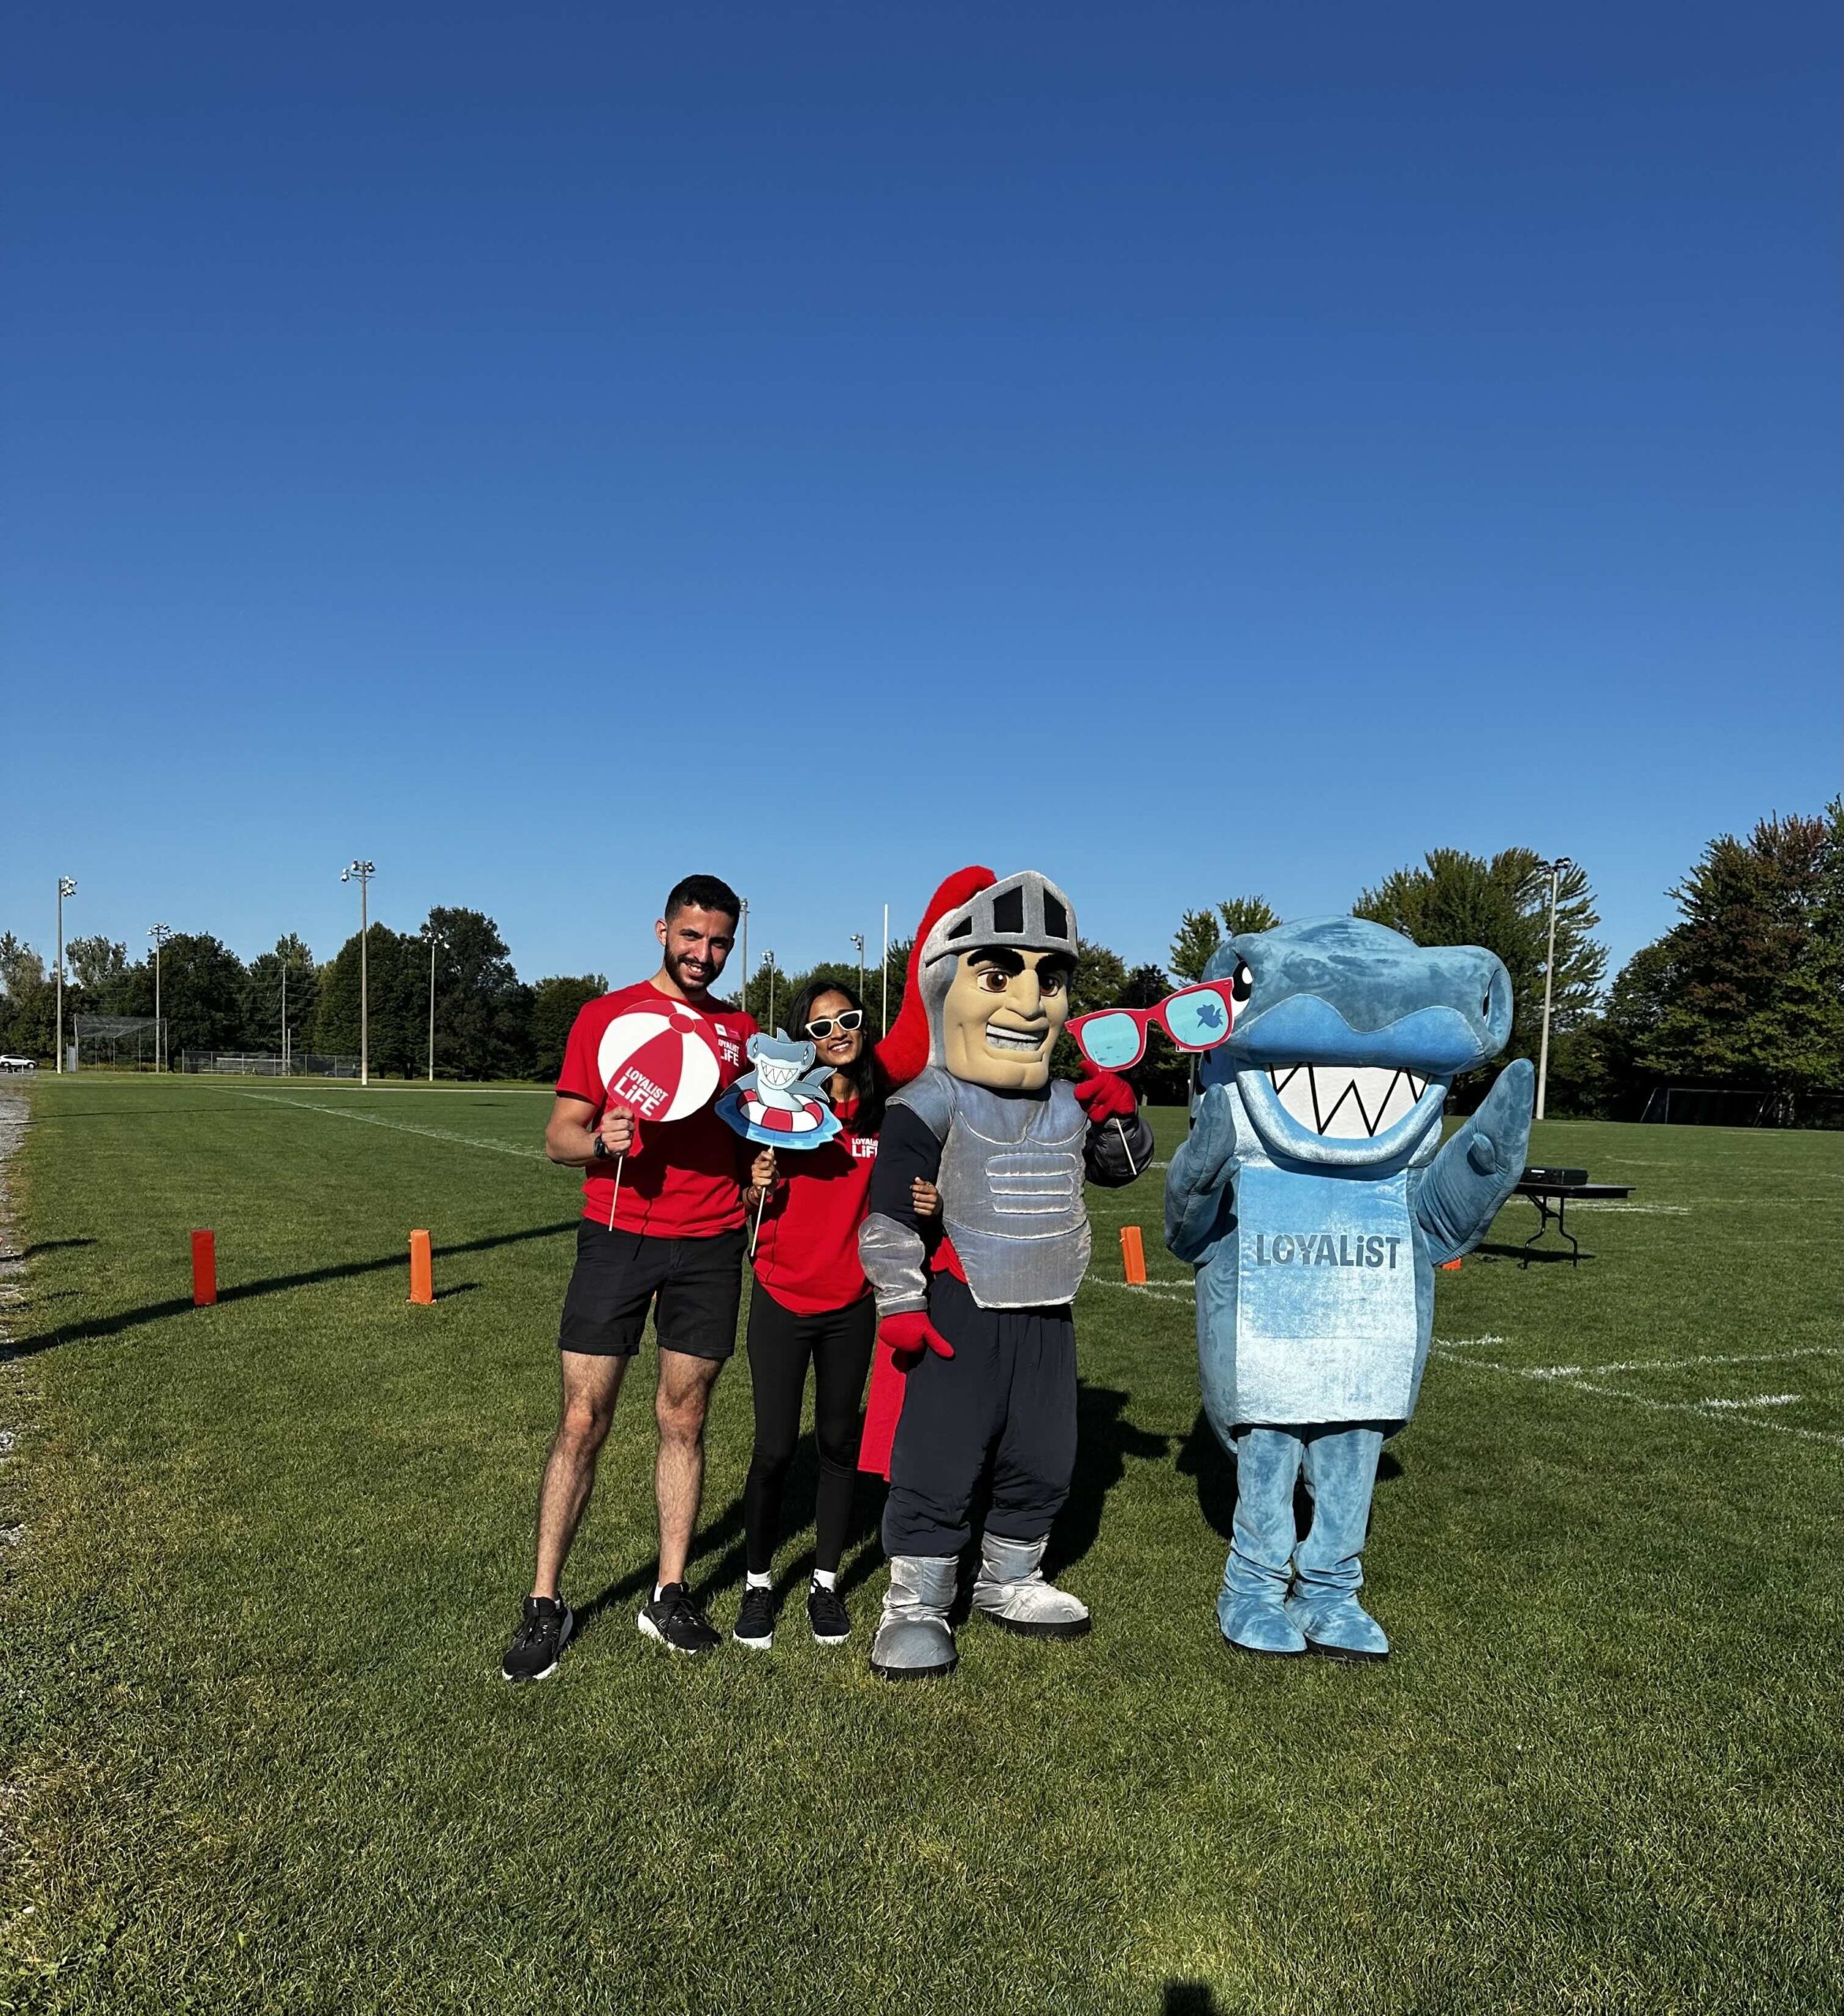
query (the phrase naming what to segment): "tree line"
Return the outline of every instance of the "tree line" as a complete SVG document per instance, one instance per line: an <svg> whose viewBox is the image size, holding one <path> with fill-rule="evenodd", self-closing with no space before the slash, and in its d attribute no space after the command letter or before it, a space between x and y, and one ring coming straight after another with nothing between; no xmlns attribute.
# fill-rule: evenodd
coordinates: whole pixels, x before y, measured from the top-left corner
<svg viewBox="0 0 1844 2016"><path fill-rule="evenodd" d="M581 1005L608 989L603 975L550 976L532 984L520 980L494 920L476 910L437 906L413 933L372 922L364 946L371 1069L383 1075L420 1076L429 1069L430 987L434 983L434 1066L437 1077L466 1079L554 1077L570 1025ZM280 1054L285 1000L288 1046L295 1054L357 1057L361 1043L361 936L355 932L331 959L319 962L301 937L290 933L247 963L210 933L175 932L159 953L159 991L169 1058L176 1067L184 1051ZM65 1005L66 1042L77 1014L152 1017L155 1010L154 955L130 963L124 944L97 936L67 941ZM9 932L0 940L0 1049L48 1060L54 1054L55 977L35 950Z"/></svg>
<svg viewBox="0 0 1844 2016"><path fill-rule="evenodd" d="M1658 1087L1684 1085L1765 1095L1783 1118L1797 1117L1812 1095L1844 1093L1844 800L1835 799L1819 814L1770 815L1745 836L1719 835L1670 891L1679 920L1662 937L1638 951L1607 987L1607 952L1594 935L1600 922L1587 870L1572 863L1558 876L1547 1107L1552 1114L1636 1118ZM1479 943L1503 959L1513 981L1515 1017L1507 1055L1536 1057L1539 1046L1550 899L1549 867L1533 850L1512 847L1487 858L1442 848L1360 892L1352 912L1398 929L1420 944ZM1258 895L1184 912L1168 957L1176 975L1195 980L1226 938L1279 921ZM1490 1072L1456 1088L1461 1105L1489 1083Z"/></svg>
<svg viewBox="0 0 1844 2016"><path fill-rule="evenodd" d="M1817 814L1768 817L1746 837L1719 835L1671 891L1679 921L1606 984L1607 957L1587 871L1572 864L1558 878L1548 1110L1550 1113L1635 1117L1656 1086L1690 1084L1770 1094L1790 1114L1804 1095L1844 1091L1844 800ZM429 1068L429 986L434 969L435 1074L449 1079L553 1078L577 1010L608 988L599 973L521 981L494 919L476 910L436 906L414 932L372 924L366 942L371 1069L413 1077ZM173 1061L185 1050L279 1053L285 990L290 1047L299 1054L355 1056L359 1050L361 944L356 933L324 963L292 933L246 964L212 935L175 933L160 954L161 1002ZM1360 891L1352 910L1424 944L1476 943L1496 952L1510 971L1515 1005L1509 1055L1537 1054L1549 926L1550 871L1534 850L1511 847L1487 858L1439 848ZM1078 1008L1156 1003L1177 983L1197 980L1224 940L1280 921L1263 898L1247 895L1182 913L1165 965L1129 966L1108 946L1083 940L1072 993ZM901 1003L910 943L895 942L883 966L833 961L790 972L761 959L731 991L764 1026L787 1026L796 995L813 980L861 987L874 1035ZM65 1017L86 1014L151 1017L154 1008L154 957L131 962L121 943L91 936L66 944ZM0 1048L48 1060L53 1054L56 988L42 956L9 932L0 936ZM1137 1077L1142 1095L1157 1103L1183 1099L1190 1065L1155 1032ZM1057 1068L1073 1076L1079 1061L1065 1040ZM1456 1088L1461 1105L1488 1080Z"/></svg>

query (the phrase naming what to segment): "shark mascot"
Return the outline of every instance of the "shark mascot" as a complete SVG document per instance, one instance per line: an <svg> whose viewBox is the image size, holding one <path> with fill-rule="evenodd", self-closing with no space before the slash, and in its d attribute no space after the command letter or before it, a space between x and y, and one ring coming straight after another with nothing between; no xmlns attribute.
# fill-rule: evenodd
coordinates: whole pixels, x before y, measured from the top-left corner
<svg viewBox="0 0 1844 2016"><path fill-rule="evenodd" d="M1388 927L1342 916L1235 936L1214 954L1204 976L1231 980L1233 1034L1200 1062L1190 1135L1170 1164L1165 1206L1167 1245L1197 1270L1197 1314L1203 1402L1213 1429L1237 1461L1238 1500L1217 1615L1225 1639L1251 1654L1386 1658L1388 1638L1357 1599L1372 1491L1383 1443L1413 1413L1431 1337L1434 1268L1476 1246L1523 1171L1531 1117L1533 1069L1521 1058L1505 1068L1476 1112L1442 1145L1441 1118L1450 1080L1502 1051L1513 1009L1509 973L1494 954L1475 947L1423 948ZM1300 1479L1313 1501L1310 1530L1297 1540L1293 1499Z"/></svg>

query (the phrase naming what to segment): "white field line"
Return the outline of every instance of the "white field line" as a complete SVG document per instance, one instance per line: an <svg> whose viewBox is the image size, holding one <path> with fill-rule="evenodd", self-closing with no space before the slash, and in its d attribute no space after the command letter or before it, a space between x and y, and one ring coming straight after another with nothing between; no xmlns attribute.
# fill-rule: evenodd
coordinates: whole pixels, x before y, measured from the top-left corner
<svg viewBox="0 0 1844 2016"><path fill-rule="evenodd" d="M1695 1207L1690 1206L1656 1203L1637 1203L1623 1200L1581 1199L1569 1200L1572 1206L1577 1210L1650 1215L1690 1215Z"/></svg>
<svg viewBox="0 0 1844 2016"><path fill-rule="evenodd" d="M1781 1362L1799 1358L1838 1356L1837 1347L1829 1345L1735 1354L1701 1354L1680 1358L1622 1361L1588 1366L1568 1364L1521 1369L1531 1377L1569 1379L1587 1375L1597 1377L1646 1371Z"/></svg>
<svg viewBox="0 0 1844 2016"><path fill-rule="evenodd" d="M1725 1207L1756 1206L1770 1208L1790 1203L1817 1203L1836 1206L1844 1202L1844 1189L1824 1193L1780 1193L1757 1194L1745 1197L1700 1197L1694 1200L1698 1204L1710 1204Z"/></svg>
<svg viewBox="0 0 1844 2016"><path fill-rule="evenodd" d="M1799 1401L1803 1396L1796 1392L1756 1395L1745 1399L1713 1399L1702 1403L1707 1407L1716 1410L1743 1410L1783 1406Z"/></svg>
<svg viewBox="0 0 1844 2016"><path fill-rule="evenodd" d="M1560 1386L1598 1398L1616 1398L1643 1410L1687 1414L1709 1421L1723 1421L1834 1446L1844 1441L1844 1437L1831 1432L1800 1427L1767 1419L1738 1408L1735 1403L1671 1401L1596 1383L1586 1377L1549 1377L1539 1370L1475 1358L1452 1359L1453 1363L1518 1378L1535 1379L1553 1388Z"/></svg>
<svg viewBox="0 0 1844 2016"><path fill-rule="evenodd" d="M234 1088L239 1096L295 1110L309 1111L518 1158L549 1162L542 1150L455 1133L449 1131L342 1107L294 1099L283 1095L249 1091Z"/></svg>
<svg viewBox="0 0 1844 2016"><path fill-rule="evenodd" d="M1189 1305L1195 1299L1192 1292L1175 1292L1168 1286L1142 1285L1091 1277L1088 1284L1134 1295L1141 1298Z"/></svg>

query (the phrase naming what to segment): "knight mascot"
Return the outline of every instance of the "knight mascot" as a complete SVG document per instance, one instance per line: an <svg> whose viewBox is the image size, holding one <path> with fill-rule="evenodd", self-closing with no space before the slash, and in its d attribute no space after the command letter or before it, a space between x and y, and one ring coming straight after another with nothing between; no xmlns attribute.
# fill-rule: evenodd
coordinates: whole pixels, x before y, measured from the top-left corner
<svg viewBox="0 0 1844 2016"><path fill-rule="evenodd" d="M1070 1486L1076 1453L1077 1383L1072 1305L1090 1254L1084 1179L1120 1187L1148 1167L1153 1137L1124 1078L1092 1070L1076 1085L1050 1077L1051 1052L1068 1017L1079 939L1069 899L1042 875L1028 870L1001 880L974 868L942 885L912 952L903 1014L892 1030L891 1076L908 1080L888 1104L858 1250L877 1300L879 1338L861 1464L890 1478L882 1532L891 1581L870 1662L879 1677L906 1681L952 1672L958 1656L949 1618L976 1486L987 1476L991 1490L972 1605L996 1625L1035 1637L1072 1639L1090 1628L1086 1606L1042 1575L1047 1536ZM911 1208L915 1177L936 1185L942 1208L939 1233ZM919 1054L902 1054L905 1027Z"/></svg>
<svg viewBox="0 0 1844 2016"><path fill-rule="evenodd" d="M1190 1135L1172 1160L1165 1200L1167 1244L1197 1270L1197 1315L1203 1400L1212 1428L1236 1460L1237 1503L1217 1617L1228 1644L1253 1654L1381 1660L1389 1640L1357 1599L1372 1497L1382 1444L1413 1413L1431 1337L1434 1269L1476 1245L1523 1170L1531 1116L1532 1067L1519 1059L1501 1073L1476 1112L1442 1145L1442 1114L1451 1080L1501 1051L1511 1031L1511 982L1499 959L1477 947L1425 948L1380 925L1349 917L1303 921L1232 939L1213 956L1205 976L1231 980L1233 1033L1200 1062ZM1313 1506L1309 1531L1296 1534L1295 1480L1303 1481Z"/></svg>

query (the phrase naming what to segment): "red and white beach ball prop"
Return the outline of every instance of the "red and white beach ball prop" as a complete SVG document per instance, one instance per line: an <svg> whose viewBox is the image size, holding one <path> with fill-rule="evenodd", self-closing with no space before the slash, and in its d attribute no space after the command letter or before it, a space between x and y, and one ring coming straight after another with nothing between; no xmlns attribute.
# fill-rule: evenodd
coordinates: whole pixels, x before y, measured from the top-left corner
<svg viewBox="0 0 1844 2016"><path fill-rule="evenodd" d="M720 1087L720 1059L710 1025L687 1005L662 1000L661 1007L628 1010L613 1019L600 1041L598 1065L605 1084L605 1105L620 1102L642 1119L666 1122L685 1117L709 1103Z"/></svg>

